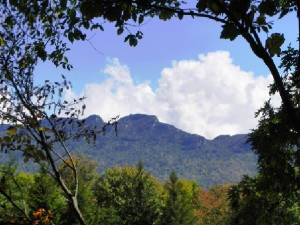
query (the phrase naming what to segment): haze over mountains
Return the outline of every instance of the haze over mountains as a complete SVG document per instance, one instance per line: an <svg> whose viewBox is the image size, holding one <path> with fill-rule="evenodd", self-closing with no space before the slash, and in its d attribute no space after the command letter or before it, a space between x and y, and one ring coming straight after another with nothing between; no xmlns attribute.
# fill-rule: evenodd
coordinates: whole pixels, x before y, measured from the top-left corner
<svg viewBox="0 0 300 225"><path fill-rule="evenodd" d="M108 168L117 166L137 164L140 160L143 162L145 169L161 180L166 180L173 168L178 176L187 179L196 180L202 188L207 188L213 185L239 181L244 174L253 175L256 170L256 157L250 148L250 145L246 143L247 135L242 134L231 136L225 135L219 136L212 140L208 140L200 135L190 134L168 124L162 123L154 116L139 114L135 114L121 118L118 123L118 136L116 136L113 129L109 129L105 136L98 136L96 140L95 144L89 144L82 140L80 141L69 143L73 153L80 152L90 156L92 160L97 161L98 165L99 171L103 171ZM96 126L100 128L105 124L99 116L93 115L86 118L86 125L92 127ZM0 154L0 163L6 161L9 156Z"/></svg>

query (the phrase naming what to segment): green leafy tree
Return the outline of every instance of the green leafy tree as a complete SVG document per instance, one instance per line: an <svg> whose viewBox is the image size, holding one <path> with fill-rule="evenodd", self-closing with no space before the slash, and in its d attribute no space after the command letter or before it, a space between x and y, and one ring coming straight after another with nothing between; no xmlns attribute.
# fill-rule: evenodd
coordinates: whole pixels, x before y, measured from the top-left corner
<svg viewBox="0 0 300 225"><path fill-rule="evenodd" d="M34 182L27 192L29 192L27 200L32 212L38 211L39 209L50 210L54 215L53 223L57 224L61 224L62 218L63 213L67 210L67 204L65 200L65 196L63 194L56 181L50 176L48 172L48 168L42 166L40 172L34 175Z"/></svg>
<svg viewBox="0 0 300 225"><path fill-rule="evenodd" d="M24 224L32 221L31 214L30 216L31 211L29 205L29 188L34 184L34 180L33 175L24 173L17 173L17 168L12 162L7 165L0 165L0 205L0 223L5 224L12 224L17 223Z"/></svg>
<svg viewBox="0 0 300 225"><path fill-rule="evenodd" d="M93 191L93 188L97 179L99 175L97 171L97 166L95 161L92 161L90 157L86 156L81 153L77 153L79 154L72 156L74 162L78 171L78 183L79 181L78 190L78 204L81 211L88 224L98 224L97 215L97 204L96 197ZM62 176L67 182L71 189L75 187L75 180L72 174L72 170L65 164L61 164L59 168L61 172ZM68 203L68 208L62 215L65 219L59 224L76 224L77 218L73 212L72 205ZM67 160L67 163L71 163L71 160Z"/></svg>
<svg viewBox="0 0 300 225"><path fill-rule="evenodd" d="M261 116L260 118L258 127L251 132L249 141L250 140L253 146L254 151L258 154L259 158L258 157L259 173L263 176L266 183L270 183L274 192L283 193L287 195L295 193L300 188L299 179L299 155L300 151L299 134L288 122L290 116L284 109L283 103L279 108L275 108L268 102L258 111L257 116ZM289 47L287 50L282 52L282 60L281 67L284 72L285 87L289 92L291 94L294 108L300 112L299 107L299 51ZM269 91L274 94L276 90L276 86L274 84Z"/></svg>
<svg viewBox="0 0 300 225"><path fill-rule="evenodd" d="M144 170L140 163L137 168L131 167L115 168L106 170L105 174L100 177L95 187L95 193L97 196L98 203L102 211L102 224L116 224L133 225L161 224L159 222L161 214L162 198L162 191L160 186L155 179L146 172ZM103 212L108 213L106 216Z"/></svg>
<svg viewBox="0 0 300 225"><path fill-rule="evenodd" d="M0 137L1 151L21 151L25 162L31 159L36 163L46 162L49 166L48 172L52 175L62 190L66 199L72 207L73 213L81 224L87 224L78 205L78 195L79 187L78 172L75 162L71 156L71 152L66 143L75 139L84 138L88 140L95 139L96 135L105 131L106 126L100 130L91 129L84 125L84 121L77 119L84 113L85 105L78 105L84 98L75 99L71 102L64 101L63 96L65 91L70 88L70 84L62 74L62 82L51 82L47 80L42 85L35 85L33 77L33 72L38 61L50 60L57 66L67 69L72 68L64 54L68 49L62 40L60 24L62 25L58 11L50 11L51 17L47 16L47 1L39 1L27 2L29 8L22 8L19 1L1 1L0 8L1 19L0 28L0 92L1 100L0 121L9 124L5 133ZM68 185L57 167L62 163L71 169L75 185ZM26 208L20 208L16 203L15 208L28 217ZM5 192L1 192L3 197L10 198ZM67 9L68 16L73 15ZM69 118L57 118L63 115ZM73 33L78 31L70 28ZM37 11L39 16L35 15Z"/></svg>
<svg viewBox="0 0 300 225"><path fill-rule="evenodd" d="M270 190L270 185L266 183L263 176L257 176L253 178L246 177L237 185L233 186L229 192L232 214L231 212L230 224L243 225L248 225L255 224L259 225L272 224L280 225L293 224L297 224L300 218L299 209L299 190L294 195L286 196L285 193L278 193Z"/></svg>
<svg viewBox="0 0 300 225"><path fill-rule="evenodd" d="M270 224L274 223L279 224L290 224L299 222L299 150L299 132L295 131L289 122L289 115L284 109L283 104L280 108L275 108L268 102L258 111L257 116L261 115L258 128L254 129L250 135L250 139L254 150L258 156L258 162L259 176L254 178L245 177L239 185L233 186L230 197L234 211L234 220L241 224L250 224L252 222L258 224ZM282 52L282 61L281 66L284 72L285 87L288 90L292 97L294 107L299 111L299 51L288 46L288 49ZM276 85L272 85L270 90L271 94L276 92ZM247 215L252 219L248 221L244 221Z"/></svg>
<svg viewBox="0 0 300 225"><path fill-rule="evenodd" d="M179 181L177 176L173 170L170 175L169 179L165 185L165 189L167 193L166 201L165 206L163 209L163 214L161 222L162 225L190 225L195 224L196 220L194 213L193 203L192 201L194 193L193 194L194 190L190 190L186 188L185 184Z"/></svg>

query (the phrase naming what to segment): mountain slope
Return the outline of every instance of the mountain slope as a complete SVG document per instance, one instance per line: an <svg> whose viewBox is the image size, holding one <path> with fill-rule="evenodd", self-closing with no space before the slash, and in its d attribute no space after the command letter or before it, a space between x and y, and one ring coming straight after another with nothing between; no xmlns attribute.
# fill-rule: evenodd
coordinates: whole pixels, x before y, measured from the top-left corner
<svg viewBox="0 0 300 225"><path fill-rule="evenodd" d="M256 172L256 157L250 149L250 145L246 143L247 135L236 135L232 136L224 135L218 137L212 140L208 140L201 136L188 133L174 127L174 126L159 122L155 116L136 114L120 118L118 125L118 135L117 137L112 129L104 136L98 137L95 146L89 146L82 142L80 146L77 143L77 150L92 156L98 163L100 172L115 165L135 164L140 160L143 162L146 169L157 177L162 180L166 179L173 168L181 178L197 180L201 186L206 188L216 184L218 184L238 181L242 175L246 174L250 175Z"/></svg>
<svg viewBox="0 0 300 225"><path fill-rule="evenodd" d="M236 135L232 136L224 135L218 137L212 140L208 140L201 136L188 133L174 127L174 126L159 122L155 116L136 114L121 118L118 123L118 136L116 136L113 129L108 130L105 136L98 136L95 144L88 144L83 141L69 143L70 147L74 153L79 151L91 156L92 159L98 162L99 170L103 171L107 168L118 165L135 164L139 161L143 162L146 169L159 179L163 180L168 177L173 168L181 178L197 180L203 188L207 188L213 185L239 181L242 175L246 174L250 175L256 172L256 156L251 152L249 144L245 143L247 139L247 135ZM96 125L99 129L104 123L100 117L94 115L86 118L86 124L92 127Z"/></svg>

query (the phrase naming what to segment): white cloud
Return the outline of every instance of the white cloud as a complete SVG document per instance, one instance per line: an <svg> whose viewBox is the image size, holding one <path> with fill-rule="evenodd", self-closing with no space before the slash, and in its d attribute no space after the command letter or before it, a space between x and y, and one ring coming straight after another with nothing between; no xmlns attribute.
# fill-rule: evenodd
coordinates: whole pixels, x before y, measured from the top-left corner
<svg viewBox="0 0 300 225"><path fill-rule="evenodd" d="M97 114L106 120L116 115L124 116L129 114L140 113L157 115L160 121L172 124L181 129L204 136L208 138L213 138L221 134L230 134L245 133L256 126L257 121L254 117L254 112L269 98L267 85L272 81L271 76L265 77L262 76L256 77L250 72L243 71L237 66L233 64L228 52L222 51L218 51L204 55L199 55L199 59L195 60L182 60L173 62L172 67L163 69L161 75L158 88L154 91L147 82L139 84L134 84L128 67L120 64L119 59L113 59L104 71L110 76L102 83L98 83L87 84L81 94L87 97L86 104L87 106L86 115ZM279 97L275 95L275 102L280 103ZM72 92L68 96L75 96Z"/></svg>

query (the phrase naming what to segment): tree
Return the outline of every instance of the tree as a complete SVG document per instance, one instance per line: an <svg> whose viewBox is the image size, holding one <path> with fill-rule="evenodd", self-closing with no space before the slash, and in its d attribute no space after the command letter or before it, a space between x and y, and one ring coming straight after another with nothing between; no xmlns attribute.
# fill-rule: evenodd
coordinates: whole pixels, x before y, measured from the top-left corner
<svg viewBox="0 0 300 225"><path fill-rule="evenodd" d="M102 224L113 224L136 225L159 224L161 213L162 200L160 186L154 178L143 169L142 164L139 164L137 168L131 167L115 168L106 170L105 174L100 177L95 187L95 192L99 206L102 210Z"/></svg>
<svg viewBox="0 0 300 225"><path fill-rule="evenodd" d="M289 199L294 199L298 196L299 184L299 155L300 151L299 144L300 127L299 114L299 51L289 47L284 52L280 49L285 40L284 34L276 33L269 34L272 28L273 23L269 21L276 16L281 18L291 11L296 11L299 21L299 1L259 0L260 1L226 0L199 0L195 9L184 9L179 1L175 6L175 0L173 6L168 5L171 1L159 1L160 5L155 1L148 1L148 10L152 9L154 13L149 15L154 16L161 12L166 12L166 17L161 17L161 19L169 19L176 15L180 20L183 16L202 17L211 19L222 24L223 29L219 38L233 40L240 35L247 41L251 49L256 56L262 60L269 69L273 77L274 81L270 92L273 94L277 91L280 95L282 100L282 104L280 108L276 109L267 102L263 108L259 111L258 115L262 115L258 128L251 133L249 141L252 143L253 149L258 155L259 170L268 189L271 193L285 196ZM275 56L282 56L282 64L278 68L272 58ZM268 34L265 40L262 39L261 33ZM279 71L280 67L284 68L282 76ZM139 5L137 1L133 4Z"/></svg>
<svg viewBox="0 0 300 225"><path fill-rule="evenodd" d="M86 224L78 205L78 192L79 188L78 171L75 163L71 155L71 151L67 146L67 142L78 138L95 139L97 134L104 132L108 124L100 130L95 130L84 125L84 121L77 118L84 113L85 106L79 107L78 103L80 103L84 98L74 99L71 103L63 100L64 91L70 88L70 84L62 74L62 82L51 82L47 79L43 85L35 85L33 77L33 72L38 60L50 60L57 66L61 66L69 70L71 66L63 55L68 49L56 29L60 25L55 22L46 24L44 20L35 20L34 14L27 15L32 19L27 20L23 13L25 9L17 8L12 5L17 1L1 1L0 10L1 17L0 34L0 69L1 73L0 80L0 87L1 105L0 118L1 122L9 124L6 135L1 137L1 150L6 152L11 151L22 151L25 162L31 159L38 163L45 162L49 165L49 172L59 185L63 192L66 198L70 203L74 213L81 224ZM58 167L61 162L71 169L74 182L74 186L69 186L63 177ZM19 211L24 210L23 214L28 217L25 208L21 208L15 205ZM11 198L3 192L0 193L8 199ZM63 114L69 118L57 118Z"/></svg>
<svg viewBox="0 0 300 225"><path fill-rule="evenodd" d="M230 224L243 225L248 225L255 224L259 225L272 224L280 225L293 224L297 224L300 218L299 209L299 189L296 194L287 196L285 193L278 193L270 190L270 185L266 183L263 176L257 176L252 178L248 177L244 177L242 181L238 185L234 185L229 192L232 214L231 212Z"/></svg>
<svg viewBox="0 0 300 225"><path fill-rule="evenodd" d="M49 173L48 164L41 164L40 172L35 174L30 174L22 172L17 172L17 168L12 165L0 165L0 178L2 182L0 186L0 213L0 223L9 224L7 223L24 224L67 224L79 224L73 209L71 202L66 201L66 197L56 181ZM92 189L98 176L96 169L96 164L87 157L79 153L77 156L72 156L78 169L79 188L78 193L78 203L80 209L88 224L97 224L100 222L95 220L95 213L97 210L96 199ZM72 174L72 170L68 168L62 163L59 167L62 175L68 186L74 186L74 178Z"/></svg>
<svg viewBox="0 0 300 225"><path fill-rule="evenodd" d="M234 212L233 219L236 224L270 224L274 223L279 224L291 224L299 222L299 186L299 133L294 130L288 122L290 116L284 109L283 104L280 108L275 108L268 102L258 111L257 115L262 115L260 119L258 127L251 132L250 139L254 150L258 155L258 164L259 176L252 178L246 177L237 185L232 187L230 194L231 205ZM292 97L294 107L299 110L299 51L289 47L287 50L282 52L282 61L281 65L285 74L284 79L286 88ZM274 93L277 87L271 86L270 92ZM242 218L252 218L246 221Z"/></svg>
<svg viewBox="0 0 300 225"><path fill-rule="evenodd" d="M96 216L97 208L96 194L92 191L96 181L99 177L97 170L97 163L87 156L81 153L72 156L77 168L78 172L78 204L82 214L86 220L87 224L98 224L97 215ZM59 170L69 186L74 188L75 184L75 181L70 168L64 164L59 165ZM65 219L61 220L60 224L75 224L77 220L76 216L73 212L72 205L69 203L67 208L62 215ZM70 164L70 159L66 161Z"/></svg>
<svg viewBox="0 0 300 225"><path fill-rule="evenodd" d="M6 165L0 165L0 195L0 223L5 224L9 224L18 223L22 224L25 223L32 222L32 218L31 218L29 205L27 200L29 199L29 189L34 182L33 176L29 174L21 173L16 173L16 167L13 162Z"/></svg>
<svg viewBox="0 0 300 225"><path fill-rule="evenodd" d="M289 123L289 115L284 109L283 104L280 108L275 108L268 102L258 111L257 116L261 115L258 127L251 132L249 140L251 141L254 150L258 155L258 163L259 175L252 178L246 177L237 185L233 186L229 193L233 213L231 219L234 224L295 224L299 222L300 217L299 196L299 186L299 133L294 130ZM293 106L299 110L299 50L296 50L289 46L287 50L283 51L280 66L284 72L285 87L292 97ZM270 93L275 93L276 88L274 85L270 87Z"/></svg>
<svg viewBox="0 0 300 225"><path fill-rule="evenodd" d="M165 206L163 209L163 213L161 225L190 225L195 224L196 218L194 214L194 210L192 200L194 193L189 192L182 184L178 179L174 171L172 171L168 180L165 186L166 191L167 195Z"/></svg>
<svg viewBox="0 0 300 225"><path fill-rule="evenodd" d="M258 160L259 172L263 177L265 181L270 183L273 191L279 193L292 194L300 188L299 179L299 168L300 164L299 155L300 151L299 136L299 132L295 131L288 122L290 116L284 109L283 103L280 108L274 108L268 101L257 113L257 116L261 116L259 122L258 127L251 132L249 140L252 144L255 152L259 156ZM293 107L299 111L299 50L296 50L289 46L288 49L282 52L282 62L280 66L284 71L285 88L286 88L292 97ZM277 88L274 85L270 87L270 92L274 94Z"/></svg>
<svg viewBox="0 0 300 225"><path fill-rule="evenodd" d="M67 207L67 203L64 196L55 179L52 178L48 172L48 169L46 165L41 165L40 172L34 175L34 182L30 188L28 189L29 193L27 201L28 201L28 204L33 212L37 212L42 209L46 212L51 211L54 216L51 221L57 224L61 224L63 212L65 212ZM38 218L35 219L38 220Z"/></svg>
<svg viewBox="0 0 300 225"><path fill-rule="evenodd" d="M195 200L197 204L196 211L197 221L196 225L224 225L228 224L230 215L230 208L228 199L228 195L229 185L224 185L220 186L215 186L208 190L199 189L196 195L196 199Z"/></svg>

